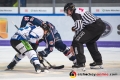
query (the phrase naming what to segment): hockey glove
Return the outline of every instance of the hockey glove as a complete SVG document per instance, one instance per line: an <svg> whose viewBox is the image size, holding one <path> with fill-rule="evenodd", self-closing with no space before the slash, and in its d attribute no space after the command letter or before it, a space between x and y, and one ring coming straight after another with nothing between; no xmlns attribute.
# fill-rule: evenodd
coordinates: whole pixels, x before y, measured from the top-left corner
<svg viewBox="0 0 120 80"><path fill-rule="evenodd" d="M47 53L44 51L40 51L38 52L40 56L45 57L47 57Z"/></svg>

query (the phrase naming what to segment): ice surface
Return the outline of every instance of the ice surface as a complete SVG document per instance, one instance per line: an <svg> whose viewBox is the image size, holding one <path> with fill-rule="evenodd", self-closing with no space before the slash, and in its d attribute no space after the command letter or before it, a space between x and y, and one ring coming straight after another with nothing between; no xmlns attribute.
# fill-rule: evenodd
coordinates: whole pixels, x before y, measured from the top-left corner
<svg viewBox="0 0 120 80"><path fill-rule="evenodd" d="M54 50L46 59L52 63L50 64L61 65L65 65L65 68L60 70L55 70L51 69L49 73L46 73L36 74L33 67L30 63L28 58L26 57L21 61L17 64L13 71L5 71L3 70L7 68L6 67L10 62L13 58L16 53L13 48L9 46L10 47L5 46L7 47L0 47L0 76L0 80L32 80L63 80L73 80L71 77L70 79L69 73L71 72L72 68L71 69L72 62L71 62L60 52L55 49ZM76 78L74 78L74 80L106 80L120 80L120 49L118 48L104 48L100 47L99 50L101 53L103 57L103 65L104 69L90 69L89 64L89 63L93 62L93 61L88 51L85 46L85 48L84 53L86 57L86 71L84 72L82 70L78 69L75 70L76 73L106 73L108 74L115 73L118 75L112 76L76 76ZM43 47L39 47L38 50L42 50L45 48Z"/></svg>

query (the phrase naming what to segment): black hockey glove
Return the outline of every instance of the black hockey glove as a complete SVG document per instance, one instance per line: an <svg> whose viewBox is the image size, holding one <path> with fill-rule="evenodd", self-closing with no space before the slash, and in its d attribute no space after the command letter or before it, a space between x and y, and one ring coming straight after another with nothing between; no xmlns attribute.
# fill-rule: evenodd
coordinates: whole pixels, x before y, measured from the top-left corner
<svg viewBox="0 0 120 80"><path fill-rule="evenodd" d="M46 55L45 51L39 51L38 54L40 63L44 62L43 61L43 57L47 57L47 53Z"/></svg>
<svg viewBox="0 0 120 80"><path fill-rule="evenodd" d="M46 51L40 51L38 52L40 56L45 57L47 57L47 55Z"/></svg>

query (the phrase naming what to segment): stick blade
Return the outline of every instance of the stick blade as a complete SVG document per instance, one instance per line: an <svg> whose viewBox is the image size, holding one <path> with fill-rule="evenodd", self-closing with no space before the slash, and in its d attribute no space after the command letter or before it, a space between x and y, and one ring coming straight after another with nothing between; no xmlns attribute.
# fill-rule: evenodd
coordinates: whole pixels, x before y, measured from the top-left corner
<svg viewBox="0 0 120 80"><path fill-rule="evenodd" d="M52 66L53 69L60 69L64 68L64 65L59 65L61 66Z"/></svg>

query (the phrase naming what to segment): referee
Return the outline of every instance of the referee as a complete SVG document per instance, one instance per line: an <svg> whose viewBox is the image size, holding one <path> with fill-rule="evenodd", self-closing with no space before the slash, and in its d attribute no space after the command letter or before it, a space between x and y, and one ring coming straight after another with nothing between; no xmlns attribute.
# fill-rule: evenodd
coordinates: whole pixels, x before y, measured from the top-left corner
<svg viewBox="0 0 120 80"><path fill-rule="evenodd" d="M75 25L70 29L75 32L75 33L71 46L70 51L71 49L71 53L73 50L75 54L77 59L77 63L72 66L72 68L76 68L85 67L86 59L84 53L84 48L83 44L87 44L86 45L92 57L94 62L89 64L91 65L89 66L93 66L102 65L102 58L101 54L98 50L97 44L96 42L100 37L105 30L106 27L103 21L99 18L95 16L89 12L82 8L78 8L76 9L74 4L72 3L67 3L64 7L64 12L68 15L66 16L71 16L75 23Z"/></svg>

